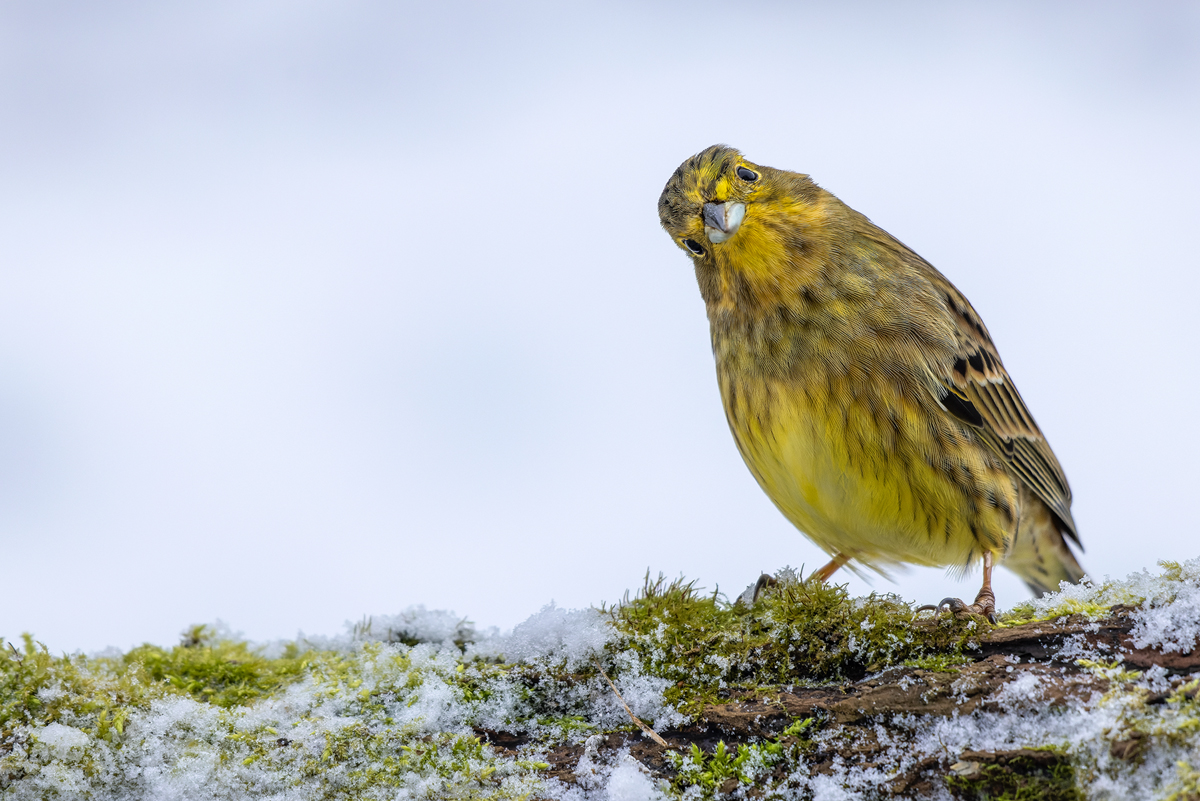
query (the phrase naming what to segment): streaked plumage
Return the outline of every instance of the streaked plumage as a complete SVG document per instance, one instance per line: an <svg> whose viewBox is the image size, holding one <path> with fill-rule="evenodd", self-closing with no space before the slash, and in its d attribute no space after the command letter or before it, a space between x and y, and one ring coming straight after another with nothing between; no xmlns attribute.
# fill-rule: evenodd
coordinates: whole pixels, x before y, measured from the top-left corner
<svg viewBox="0 0 1200 801"><path fill-rule="evenodd" d="M1013 569L1038 593L1083 576L1063 537L1078 541L1065 474L1006 371L985 325L963 295L940 273L903 244L803 175L751 164L732 148L715 145L683 163L668 182L658 203L661 225L691 257L708 314L721 397L736 444L757 481L790 521L836 559L823 576L847 561L878 569L900 562L967 567L985 557L985 588L972 611L989 612L991 560Z"/></svg>

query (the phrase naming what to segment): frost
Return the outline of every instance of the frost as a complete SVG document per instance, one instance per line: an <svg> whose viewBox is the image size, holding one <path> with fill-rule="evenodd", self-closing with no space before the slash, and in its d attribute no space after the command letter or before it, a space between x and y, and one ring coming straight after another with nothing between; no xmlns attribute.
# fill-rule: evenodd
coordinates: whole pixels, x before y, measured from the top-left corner
<svg viewBox="0 0 1200 801"><path fill-rule="evenodd" d="M1029 707L1043 698L1044 692L1044 682L1043 678L1031 671L1023 673L1013 680L1005 684L996 698L997 703L1006 709L1013 710Z"/></svg>
<svg viewBox="0 0 1200 801"><path fill-rule="evenodd" d="M62 759L69 758L73 749L82 749L89 744L91 738L85 733L75 728L57 723L52 723L37 731L36 740L45 750L50 757Z"/></svg>
<svg viewBox="0 0 1200 801"><path fill-rule="evenodd" d="M1106 614L1109 607L1120 604L1136 606L1131 639L1135 647L1141 649L1156 648L1165 653L1189 653L1200 643L1200 558L1178 564L1164 563L1168 570L1156 576L1145 570L1135 572L1123 580L1113 580L1108 577L1098 585L1087 577L1078 585L1063 584L1059 591L1025 604L1035 618L1047 618L1079 612L1095 619Z"/></svg>
<svg viewBox="0 0 1200 801"><path fill-rule="evenodd" d="M596 657L613 638L614 634L604 615L596 609L564 610L551 603L519 625L509 635L494 638L476 648L475 653L483 655L502 655L507 661L547 664L564 664L567 670L575 670L594 661Z"/></svg>
<svg viewBox="0 0 1200 801"><path fill-rule="evenodd" d="M585 751L576 770L577 786L571 788L561 784L552 789L551 797L559 801L668 801L658 781L651 777L643 766L630 756L628 749L622 749L606 760L598 749L603 737L596 735L587 741Z"/></svg>
<svg viewBox="0 0 1200 801"><path fill-rule="evenodd" d="M1147 605L1135 613L1135 624L1131 632L1131 639L1137 648L1158 648L1165 653L1176 652L1187 653L1193 651L1200 640L1200 585L1193 576L1190 583L1185 583L1169 604Z"/></svg>
<svg viewBox="0 0 1200 801"><path fill-rule="evenodd" d="M634 714L646 721L653 721L656 728L670 727L683 724L688 719L665 701L664 693L672 683L664 678L644 673L640 665L627 656L617 661L623 664L622 672L615 682L617 689ZM598 706L606 711L605 718L611 721L622 721L624 713L615 698L605 696Z"/></svg>
<svg viewBox="0 0 1200 801"><path fill-rule="evenodd" d="M480 643L496 637L498 631L493 628L480 631L468 620L446 610L428 610L422 605L415 605L396 615L370 615L357 622L346 621L344 634L332 636L298 634L296 641L280 640L262 645L262 650L267 656L276 657L290 646L298 645L306 649L350 652L363 642L401 643L407 645L428 644L463 647L470 643ZM224 624L220 620L213 628L220 635L213 639L240 641L242 635L227 636L223 630Z"/></svg>
<svg viewBox="0 0 1200 801"><path fill-rule="evenodd" d="M1200 580L1200 557L1177 565L1171 565L1165 574L1155 575L1146 570L1136 571L1123 580L1114 580L1107 576L1098 586L1089 576L1074 585L1063 582L1058 591L1022 604L1033 610L1034 616L1048 619L1056 616L1082 612L1094 617L1103 615L1107 608L1118 604L1143 605L1153 608L1173 601L1182 584L1194 587Z"/></svg>
<svg viewBox="0 0 1200 801"><path fill-rule="evenodd" d="M477 739L476 726L571 739L571 727L609 730L631 726L631 720L607 682L593 671L603 656L623 697L637 715L662 727L685 721L663 698L670 681L647 673L632 656L604 653L614 636L606 617L596 610L562 610L551 604L506 635L479 631L457 615L414 607L399 614L368 617L334 637L310 637L258 647L257 653L304 661L300 679L251 703L224 708L155 684L143 685L148 699L123 711L119 722L106 710L99 729L96 714L66 711L64 720L17 726L0 746L0 794L15 800L57 797L108 799L275 799L372 798L421 799L557 797L571 789L540 777L535 746L520 754L497 754ZM589 799L652 799L662 797L657 785L632 758L598 763ZM241 642L241 634L222 623L185 630L184 641L198 653L219 642ZM105 663L78 656L76 680L104 686L115 680ZM53 681L36 689L41 706L87 702ZM550 668L590 669L584 680L559 681ZM525 670L540 671L531 693ZM15 657L7 665L25 665Z"/></svg>

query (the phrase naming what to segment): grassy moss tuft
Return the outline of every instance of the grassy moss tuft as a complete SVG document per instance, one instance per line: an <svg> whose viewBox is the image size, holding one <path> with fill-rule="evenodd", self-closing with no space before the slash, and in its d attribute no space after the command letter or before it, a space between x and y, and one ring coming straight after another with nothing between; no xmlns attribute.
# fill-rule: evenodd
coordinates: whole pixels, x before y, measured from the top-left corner
<svg viewBox="0 0 1200 801"><path fill-rule="evenodd" d="M874 594L861 598L851 598L845 586L798 580L784 574L776 586L763 594L753 606L723 602L717 594L702 594L692 582L647 579L639 594L608 610L620 637L610 647L615 651L633 651L640 657L646 671L672 680L676 685L667 691L667 699L694 715L732 689L768 691L779 686L855 679L890 666L924 659L938 668L961 662L971 637L986 623L981 620L946 617L917 616L912 606L893 594Z"/></svg>
<svg viewBox="0 0 1200 801"><path fill-rule="evenodd" d="M183 644L167 649L147 644L134 649L122 658L126 668L138 667L152 680L199 700L223 708L245 705L261 697L273 694L282 687L299 679L303 674L304 663L292 652L276 659L268 659L256 653L244 642L214 641L201 626L190 631Z"/></svg>

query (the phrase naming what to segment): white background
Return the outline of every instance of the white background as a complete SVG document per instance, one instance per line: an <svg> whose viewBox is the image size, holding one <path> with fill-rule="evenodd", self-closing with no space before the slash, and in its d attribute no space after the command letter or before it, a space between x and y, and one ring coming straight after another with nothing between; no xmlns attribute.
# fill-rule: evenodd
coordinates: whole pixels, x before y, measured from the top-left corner
<svg viewBox="0 0 1200 801"><path fill-rule="evenodd" d="M688 260L658 227L655 202L679 162L713 142L729 142L760 163L805 172L928 258L965 292L988 323L1007 365L1069 474L1089 571L1113 575L1196 554L1198 222L1200 218L1200 15L1195 4L512 3L238 3L4 3L0 19L0 637L29 631L56 651L174 642L185 625L222 618L254 639L339 631L344 620L424 604L508 628L552 600L570 608L616 600L649 569L736 594L762 571L826 561L763 497L735 451L719 406L705 318ZM852 591L890 590L923 602L977 590L939 570L911 569L894 584L850 578ZM1028 596L1007 572L997 585L1001 607Z"/></svg>

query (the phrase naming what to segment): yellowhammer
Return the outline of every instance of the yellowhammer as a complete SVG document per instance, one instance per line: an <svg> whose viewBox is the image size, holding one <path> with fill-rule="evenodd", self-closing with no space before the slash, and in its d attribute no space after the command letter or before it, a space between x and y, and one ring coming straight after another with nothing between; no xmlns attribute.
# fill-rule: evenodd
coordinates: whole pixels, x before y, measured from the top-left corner
<svg viewBox="0 0 1200 801"><path fill-rule="evenodd" d="M983 585L972 606L950 597L938 605L995 618L992 565L1003 563L1039 594L1084 575L1063 536L1079 541L1070 509L1071 494L1064 472L1006 371L985 325L965 297L929 263L804 175L751 164L736 150L718 144L685 161L672 175L659 200L660 223L691 257L709 319L721 397L734 440L752 474L787 518L833 558L816 574L822 581L850 561L877 569L901 562L968 568L982 558Z"/></svg>

